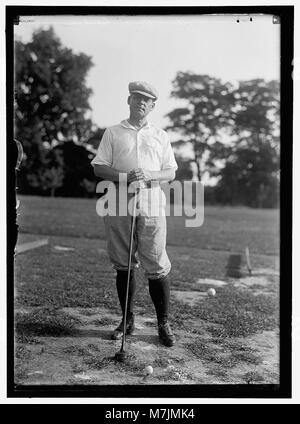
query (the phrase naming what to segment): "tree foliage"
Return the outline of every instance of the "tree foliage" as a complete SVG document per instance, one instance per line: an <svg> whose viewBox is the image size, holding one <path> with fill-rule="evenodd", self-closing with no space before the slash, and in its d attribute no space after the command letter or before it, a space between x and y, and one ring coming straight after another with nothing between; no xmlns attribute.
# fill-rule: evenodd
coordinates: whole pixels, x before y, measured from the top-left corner
<svg viewBox="0 0 300 424"><path fill-rule="evenodd" d="M41 151L41 158L40 162L33 172L27 174L27 178L29 183L31 187L35 188L37 193L49 195L54 196L57 189L63 185L64 177L64 161L63 157L61 153L53 149L46 149Z"/></svg>
<svg viewBox="0 0 300 424"><path fill-rule="evenodd" d="M279 202L279 169L280 165L279 152L279 112L280 108L279 101L279 85L277 81L266 82L261 79L240 82L235 94L237 101L233 108L235 125L232 131L235 141L227 150L225 165L218 173L220 180L217 187L218 197L224 202L232 204L243 204L255 207L277 207Z"/></svg>
<svg viewBox="0 0 300 424"><path fill-rule="evenodd" d="M17 94L17 102L18 108L17 112L16 127L17 134L21 133L23 140L25 134L26 141L30 142L30 135L37 132L41 141L51 144L69 139L84 141L90 133L91 121L86 118L85 114L90 108L88 100L92 92L90 88L86 87L86 76L92 65L91 58L83 53L76 54L70 49L64 47L56 36L52 28L45 30L39 30L34 33L31 42L25 44L20 41L16 41L15 50L16 65L15 70L15 86ZM22 131L26 127L26 134Z"/></svg>
<svg viewBox="0 0 300 424"><path fill-rule="evenodd" d="M183 159L182 157L175 155L176 160L178 167L178 168L176 172L176 180L183 181L188 180L192 180L193 176L193 172L191 168L191 160L187 159Z"/></svg>
<svg viewBox="0 0 300 424"><path fill-rule="evenodd" d="M272 207L278 205L279 165L279 136L280 132L279 117L280 102L279 93L279 83L275 81L266 82L262 79L242 81L235 87L229 83L223 83L219 80L206 75L197 75L190 72L178 72L173 83L172 97L185 101L186 106L175 109L167 115L171 123L167 128L178 133L179 139L175 146L180 147L187 143L192 146L194 158L198 171L198 179L201 180L205 171L209 171L210 176L216 176L220 179L214 195L221 203L240 204L246 204L257 207Z"/></svg>
<svg viewBox="0 0 300 424"><path fill-rule="evenodd" d="M56 191L59 196L70 197L85 197L90 195L93 187L95 193L96 180L94 174L93 169L90 163L94 155L83 145L79 145L71 141L55 146L54 150L64 158L64 185Z"/></svg>
<svg viewBox="0 0 300 424"><path fill-rule="evenodd" d="M200 180L206 168L204 158L204 154L206 154L206 161L217 159L215 153L221 154L223 147L221 140L221 130L223 132L233 124L231 113L231 105L233 101L233 86L229 83L223 83L220 79L214 78L208 75L199 75L189 72L178 72L173 82L173 89L170 95L174 98L186 101L186 107L177 108L166 115L172 123L167 128L179 134L185 142L191 143L194 153L194 160L198 170L198 179Z"/></svg>
<svg viewBox="0 0 300 424"><path fill-rule="evenodd" d="M234 132L238 137L238 142L243 141L250 142L255 144L259 138L266 140L271 141L274 146L278 141L278 135L276 135L279 131L279 112L280 108L279 99L279 83L276 81L267 82L261 79L246 81L241 81L234 95L235 99L235 104L233 105L234 113Z"/></svg>
<svg viewBox="0 0 300 424"><path fill-rule="evenodd" d="M233 150L224 167L219 174L221 178L216 188L216 196L221 203L236 205L241 204L253 207L277 207L279 202L279 158L275 147L267 140L260 147L259 151L249 146L239 146Z"/></svg>
<svg viewBox="0 0 300 424"><path fill-rule="evenodd" d="M70 49L62 45L52 28L46 30L42 29L35 31L30 42L26 43L16 40L15 49L15 83L16 101L15 124L15 136L22 141L26 158L23 164L23 175L26 175L26 182L23 182L23 187L39 188L47 192L51 185L57 188L61 186L64 170L63 166L64 161L58 159L51 151L57 145L71 140L80 144L86 143L93 135L93 122L86 116L90 108L89 100L92 90L86 86L86 77L93 64L91 58L83 53L76 54ZM57 162L49 169L48 157Z"/></svg>

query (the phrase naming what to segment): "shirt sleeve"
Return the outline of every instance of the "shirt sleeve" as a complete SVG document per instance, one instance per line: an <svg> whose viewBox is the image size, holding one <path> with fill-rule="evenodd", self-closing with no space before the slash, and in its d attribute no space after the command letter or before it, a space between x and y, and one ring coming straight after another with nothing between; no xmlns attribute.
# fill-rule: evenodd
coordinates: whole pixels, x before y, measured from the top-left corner
<svg viewBox="0 0 300 424"><path fill-rule="evenodd" d="M94 168L95 165L101 165L112 166L112 139L111 132L107 129L106 129L103 135L97 151L97 153L93 160L92 159L91 164Z"/></svg>
<svg viewBox="0 0 300 424"><path fill-rule="evenodd" d="M178 169L178 165L177 165L172 147L168 136L166 132L165 134L165 146L163 155L162 166L162 170L171 168Z"/></svg>

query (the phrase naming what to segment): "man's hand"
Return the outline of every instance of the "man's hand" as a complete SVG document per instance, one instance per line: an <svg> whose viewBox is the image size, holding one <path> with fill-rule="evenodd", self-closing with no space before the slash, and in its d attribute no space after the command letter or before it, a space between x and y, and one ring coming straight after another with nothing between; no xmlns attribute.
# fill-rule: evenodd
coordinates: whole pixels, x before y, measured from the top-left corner
<svg viewBox="0 0 300 424"><path fill-rule="evenodd" d="M141 168L138 168L133 170L128 173L128 182L130 183L136 181L150 181L152 178L152 172L150 171L145 170Z"/></svg>

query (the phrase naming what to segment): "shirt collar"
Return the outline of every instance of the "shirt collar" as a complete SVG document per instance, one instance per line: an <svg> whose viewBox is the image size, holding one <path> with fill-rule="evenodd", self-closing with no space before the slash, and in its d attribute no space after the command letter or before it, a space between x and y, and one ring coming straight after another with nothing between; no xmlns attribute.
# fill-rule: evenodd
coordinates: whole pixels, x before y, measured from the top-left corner
<svg viewBox="0 0 300 424"><path fill-rule="evenodd" d="M136 131L138 130L127 121L129 120L122 120L121 123L122 126L126 128L136 130ZM149 128L152 125L147 121L146 123L141 129Z"/></svg>

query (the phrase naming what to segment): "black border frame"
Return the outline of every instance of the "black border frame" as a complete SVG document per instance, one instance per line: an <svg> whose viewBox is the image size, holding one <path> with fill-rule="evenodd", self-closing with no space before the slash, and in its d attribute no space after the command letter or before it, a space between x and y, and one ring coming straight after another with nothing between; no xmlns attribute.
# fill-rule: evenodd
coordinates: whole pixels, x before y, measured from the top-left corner
<svg viewBox="0 0 300 424"><path fill-rule="evenodd" d="M7 187L7 312L7 396L20 398L29 397L45 398L49 397L66 398L70 397L133 398L212 398L292 398L292 354L291 345L292 291L292 151L293 129L293 91L292 68L294 44L294 6L216 6L204 7L200 6L160 7L144 6L140 7L128 6L6 6L6 66L7 84L6 88L7 132ZM18 24L19 16L72 15L133 15L137 16L149 15L238 14L259 14L278 15L281 26L280 42L281 50L280 80L281 84L281 154L280 215L280 375L280 383L276 385L265 384L251 385L184 385L184 391L181 386L159 385L137 386L128 385L96 386L30 385L22 386L14 384L14 302L13 298L14 286L14 243L12 242L15 230L15 174L12 141L14 137L13 118L13 104L14 34L14 25Z"/></svg>

